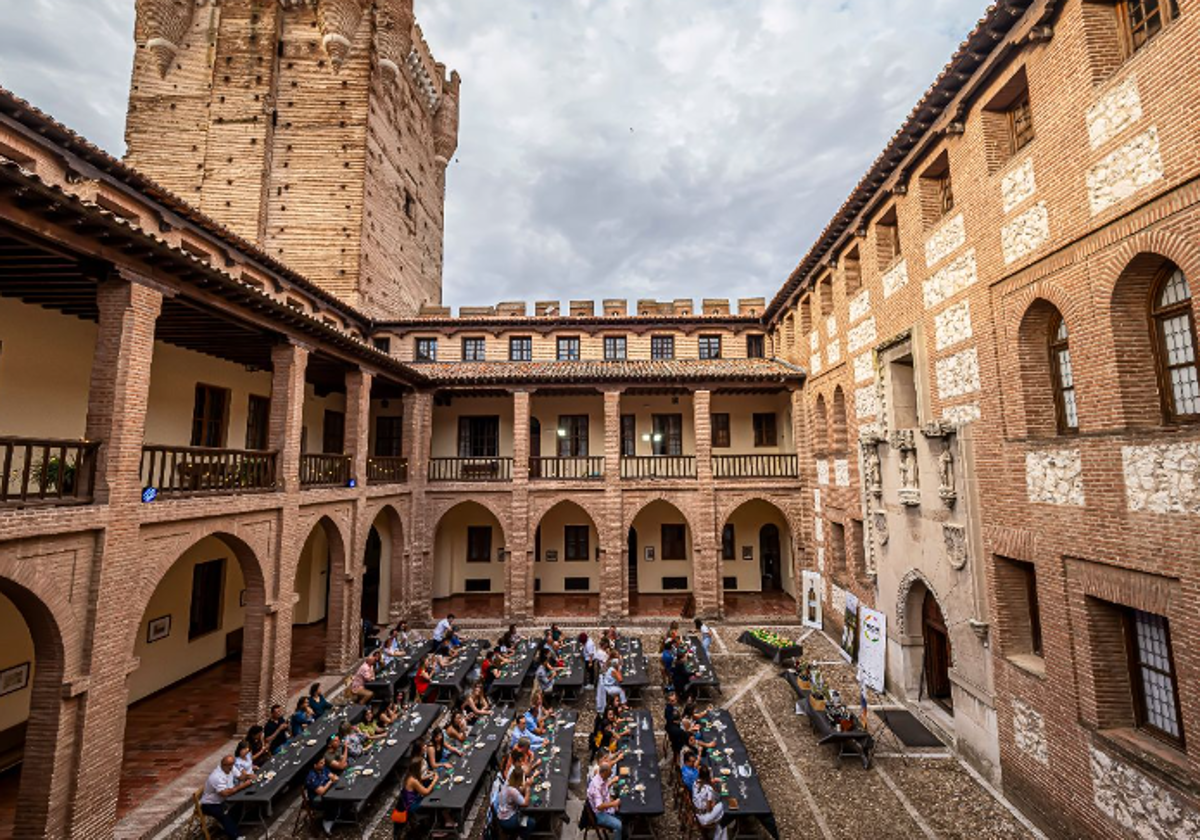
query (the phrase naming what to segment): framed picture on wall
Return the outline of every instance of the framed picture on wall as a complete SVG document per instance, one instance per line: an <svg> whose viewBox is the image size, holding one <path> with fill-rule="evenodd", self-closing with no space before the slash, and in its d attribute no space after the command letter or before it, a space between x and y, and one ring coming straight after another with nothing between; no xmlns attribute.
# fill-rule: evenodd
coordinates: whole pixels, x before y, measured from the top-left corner
<svg viewBox="0 0 1200 840"><path fill-rule="evenodd" d="M742 559L748 561L753 559L753 547L749 545L744 545L742 548Z"/></svg>
<svg viewBox="0 0 1200 840"><path fill-rule="evenodd" d="M29 681L31 663L28 661L19 665L6 669L0 673L0 697L27 688Z"/></svg>
<svg viewBox="0 0 1200 840"><path fill-rule="evenodd" d="M169 614L151 620L148 624L147 629L147 643L153 643L169 636L171 627L171 615Z"/></svg>
<svg viewBox="0 0 1200 840"><path fill-rule="evenodd" d="M558 551L555 549L548 549L545 553L545 558L546 562L558 562Z"/></svg>
<svg viewBox="0 0 1200 840"><path fill-rule="evenodd" d="M644 557L647 562L652 562L655 558L655 547L650 545L645 546L644 553Z"/></svg>

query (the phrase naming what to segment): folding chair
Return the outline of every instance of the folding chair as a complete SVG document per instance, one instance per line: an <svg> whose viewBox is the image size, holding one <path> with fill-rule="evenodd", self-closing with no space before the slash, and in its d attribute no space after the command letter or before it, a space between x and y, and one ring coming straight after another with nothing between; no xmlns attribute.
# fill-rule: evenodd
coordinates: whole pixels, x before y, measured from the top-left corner
<svg viewBox="0 0 1200 840"><path fill-rule="evenodd" d="M320 823L320 817L312 805L307 787L301 787L301 803L297 813L296 820L293 825L292 837L302 836L306 837L311 835L315 826ZM302 825L305 833L300 835Z"/></svg>
<svg viewBox="0 0 1200 840"><path fill-rule="evenodd" d="M598 824L595 813L590 803L585 801L583 811L580 819L579 828L583 830L582 838L585 840L594 832L599 840L608 840L611 836L610 830Z"/></svg>
<svg viewBox="0 0 1200 840"><path fill-rule="evenodd" d="M193 812L188 827L188 836L196 838L202 837L206 840L213 840L208 827L209 817L201 810L201 800L203 789L197 789L193 795ZM199 831L195 831L198 827Z"/></svg>

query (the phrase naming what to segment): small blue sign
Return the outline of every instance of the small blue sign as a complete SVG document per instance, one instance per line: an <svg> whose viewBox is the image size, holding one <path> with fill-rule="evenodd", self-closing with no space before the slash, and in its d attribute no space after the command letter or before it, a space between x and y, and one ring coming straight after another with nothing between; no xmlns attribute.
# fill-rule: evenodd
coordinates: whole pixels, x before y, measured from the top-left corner
<svg viewBox="0 0 1200 840"><path fill-rule="evenodd" d="M354 488L358 485L356 479L352 478L348 480L348 487L350 488Z"/></svg>
<svg viewBox="0 0 1200 840"><path fill-rule="evenodd" d="M155 501L158 495L158 490L153 487L148 487L143 490L142 497L142 501L145 503L150 503Z"/></svg>

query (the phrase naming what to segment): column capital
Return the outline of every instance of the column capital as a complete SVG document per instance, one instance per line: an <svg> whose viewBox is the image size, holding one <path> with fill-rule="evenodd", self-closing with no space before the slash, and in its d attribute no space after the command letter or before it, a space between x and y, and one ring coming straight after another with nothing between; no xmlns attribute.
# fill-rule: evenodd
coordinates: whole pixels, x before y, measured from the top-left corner
<svg viewBox="0 0 1200 840"><path fill-rule="evenodd" d="M124 266L115 266L113 271L110 275L110 279L116 279L138 285L154 291L166 299L177 297L178 291L147 275Z"/></svg>

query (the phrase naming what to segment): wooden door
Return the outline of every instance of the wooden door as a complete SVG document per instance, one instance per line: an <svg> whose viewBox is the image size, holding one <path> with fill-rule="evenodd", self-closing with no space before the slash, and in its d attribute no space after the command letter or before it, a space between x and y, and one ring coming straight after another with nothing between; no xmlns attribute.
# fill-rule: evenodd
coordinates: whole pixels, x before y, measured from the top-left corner
<svg viewBox="0 0 1200 840"><path fill-rule="evenodd" d="M780 536L778 527L773 524L768 524L761 527L759 552L760 558L761 582L763 591L774 591L781 589L781 557Z"/></svg>
<svg viewBox="0 0 1200 840"><path fill-rule="evenodd" d="M951 685L948 671L952 662L950 642L946 625L939 605L931 593L927 591L922 606L926 685L930 697L948 710L952 710Z"/></svg>
<svg viewBox="0 0 1200 840"><path fill-rule="evenodd" d="M376 529L372 527L369 532L365 552L365 567L363 578L361 601L361 612L362 618L375 624L379 624L379 602L380 568L382 546L381 539Z"/></svg>
<svg viewBox="0 0 1200 840"><path fill-rule="evenodd" d="M631 594L637 592L638 584L638 537L635 529L630 528L628 534L627 555L628 553L628 568L629 590Z"/></svg>

